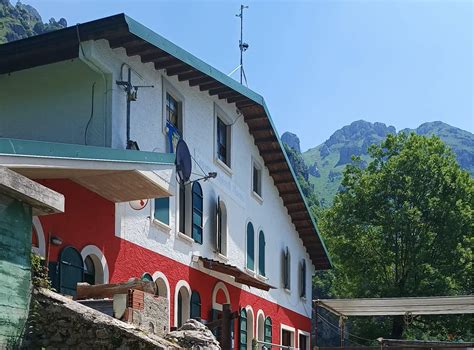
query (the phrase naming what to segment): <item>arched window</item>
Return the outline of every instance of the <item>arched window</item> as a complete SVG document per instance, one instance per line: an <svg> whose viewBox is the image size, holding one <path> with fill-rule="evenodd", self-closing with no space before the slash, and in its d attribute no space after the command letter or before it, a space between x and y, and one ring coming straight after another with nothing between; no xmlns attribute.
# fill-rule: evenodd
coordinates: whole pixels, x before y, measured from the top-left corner
<svg viewBox="0 0 474 350"><path fill-rule="evenodd" d="M258 260L258 271L261 276L265 276L265 239L264 232L261 230L259 233L259 245L258 249L259 253Z"/></svg>
<svg viewBox="0 0 474 350"><path fill-rule="evenodd" d="M218 196L216 207L216 240L215 238L216 246L216 251L223 255L227 255L227 211L224 201L223 203Z"/></svg>
<svg viewBox="0 0 474 350"><path fill-rule="evenodd" d="M153 282L153 278L151 274L147 272L146 272L142 275L141 280L146 281Z"/></svg>
<svg viewBox="0 0 474 350"><path fill-rule="evenodd" d="M198 182L194 182L192 186L192 237L195 242L202 244L203 238L203 194L201 186Z"/></svg>
<svg viewBox="0 0 474 350"><path fill-rule="evenodd" d="M306 263L304 259L303 259L300 266L300 297L305 298L306 296Z"/></svg>
<svg viewBox="0 0 474 350"><path fill-rule="evenodd" d="M247 226L247 232L246 236L247 240L247 268L251 270L254 270L254 230L253 226L251 222L249 222Z"/></svg>
<svg viewBox="0 0 474 350"><path fill-rule="evenodd" d="M256 337L258 341L264 341L265 323L265 316L262 310L258 310L257 314L256 323Z"/></svg>
<svg viewBox="0 0 474 350"><path fill-rule="evenodd" d="M201 301L200 294L196 291L192 291L191 297L190 314L190 318L195 319L199 321L201 320Z"/></svg>
<svg viewBox="0 0 474 350"><path fill-rule="evenodd" d="M287 246L283 253L282 264L282 283L284 288L288 290L289 290L291 286L290 281L291 280L290 275L291 271L290 266L290 255L288 247Z"/></svg>
<svg viewBox="0 0 474 350"><path fill-rule="evenodd" d="M89 254L84 261L84 281L90 284L90 285L94 285L96 283L95 279L96 275L94 263L90 255Z"/></svg>
<svg viewBox="0 0 474 350"><path fill-rule="evenodd" d="M190 317L191 295L191 290L188 283L180 279L176 285L175 294L175 309L174 326L181 327Z"/></svg>
<svg viewBox="0 0 474 350"><path fill-rule="evenodd" d="M264 332L264 341L267 343L272 343L272 321L270 317L266 317L265 321Z"/></svg>
<svg viewBox="0 0 474 350"><path fill-rule="evenodd" d="M246 308L242 308L240 312L239 327L239 350L247 350L247 313L245 309Z"/></svg>

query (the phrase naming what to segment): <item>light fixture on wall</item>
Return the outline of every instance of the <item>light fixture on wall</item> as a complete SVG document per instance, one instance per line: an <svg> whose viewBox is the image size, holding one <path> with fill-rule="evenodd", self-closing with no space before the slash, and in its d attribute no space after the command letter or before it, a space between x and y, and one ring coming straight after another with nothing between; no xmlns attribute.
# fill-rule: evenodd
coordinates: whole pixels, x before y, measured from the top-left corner
<svg viewBox="0 0 474 350"><path fill-rule="evenodd" d="M51 236L50 240L51 244L58 246L62 245L63 244L63 240L60 237L56 236Z"/></svg>

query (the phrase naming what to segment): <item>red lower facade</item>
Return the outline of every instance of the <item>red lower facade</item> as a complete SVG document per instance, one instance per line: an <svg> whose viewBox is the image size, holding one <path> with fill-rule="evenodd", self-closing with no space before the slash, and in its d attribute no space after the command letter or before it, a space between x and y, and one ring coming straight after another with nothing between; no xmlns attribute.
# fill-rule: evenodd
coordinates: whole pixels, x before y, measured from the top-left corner
<svg viewBox="0 0 474 350"><path fill-rule="evenodd" d="M165 276L169 285L170 326L175 324L175 299L176 287L182 285L184 281L188 284L191 290L199 292L201 304L201 319L210 321L213 307L213 293L218 283L227 289L232 310L251 307L253 314L253 334L257 335L257 316L263 311L264 317L270 317L272 322L272 342L280 345L281 329L282 324L295 329L293 346L298 346L298 330L310 333L311 327L311 319L225 282L204 272L189 266L120 238L115 235L115 205L94 193L69 180L43 180L41 183L65 196L65 213L41 217L40 221L47 243L49 235L60 237L62 244L56 245L46 243L47 256L50 262L57 262L63 249L67 247L73 247L80 252L85 246L92 245L100 249L107 262L110 283L126 281L133 277L141 277L145 273L152 275L159 271ZM226 296L221 289L214 298L215 302L222 304L228 301ZM235 336L236 348L238 344L238 324L236 321Z"/></svg>

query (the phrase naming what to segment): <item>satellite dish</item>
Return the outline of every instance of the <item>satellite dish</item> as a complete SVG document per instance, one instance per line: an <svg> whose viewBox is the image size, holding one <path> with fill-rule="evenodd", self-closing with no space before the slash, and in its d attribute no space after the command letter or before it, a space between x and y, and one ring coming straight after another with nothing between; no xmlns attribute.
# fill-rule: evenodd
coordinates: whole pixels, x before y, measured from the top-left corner
<svg viewBox="0 0 474 350"><path fill-rule="evenodd" d="M176 146L176 170L181 183L187 182L190 178L192 167L191 156L187 145L184 140L180 139Z"/></svg>

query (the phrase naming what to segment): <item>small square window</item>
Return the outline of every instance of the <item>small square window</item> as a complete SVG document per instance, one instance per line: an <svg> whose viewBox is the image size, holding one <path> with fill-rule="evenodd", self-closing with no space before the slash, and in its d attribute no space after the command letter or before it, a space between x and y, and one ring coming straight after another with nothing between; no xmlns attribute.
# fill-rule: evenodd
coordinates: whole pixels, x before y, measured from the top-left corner
<svg viewBox="0 0 474 350"><path fill-rule="evenodd" d="M217 133L216 137L217 143L216 147L217 149L217 158L225 164L230 167L230 130L230 126L224 123L218 115L217 120Z"/></svg>
<svg viewBox="0 0 474 350"><path fill-rule="evenodd" d="M262 197L262 170L260 166L257 163L253 162L252 171L252 189L255 194L256 194L260 197Z"/></svg>
<svg viewBox="0 0 474 350"><path fill-rule="evenodd" d="M170 123L182 134L182 126L180 108L180 104L171 94L167 92L166 95L166 120Z"/></svg>
<svg viewBox="0 0 474 350"><path fill-rule="evenodd" d="M169 197L166 197L162 198L156 198L154 201L154 219L155 219L167 225L169 225Z"/></svg>

